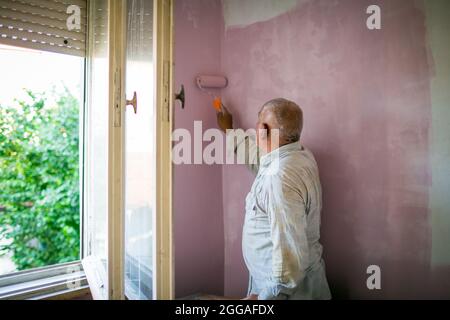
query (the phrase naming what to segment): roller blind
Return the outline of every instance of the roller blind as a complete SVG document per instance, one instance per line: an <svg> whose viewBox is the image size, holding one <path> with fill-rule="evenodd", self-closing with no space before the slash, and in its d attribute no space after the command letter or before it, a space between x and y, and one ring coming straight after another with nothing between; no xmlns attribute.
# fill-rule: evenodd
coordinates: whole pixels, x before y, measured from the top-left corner
<svg viewBox="0 0 450 320"><path fill-rule="evenodd" d="M0 43L3 44L72 55L79 56L85 56L86 52L86 44L87 0L0 0ZM74 13L73 11L67 12L68 7L72 5L78 6L80 10L80 28L69 29L67 25L67 21Z"/></svg>

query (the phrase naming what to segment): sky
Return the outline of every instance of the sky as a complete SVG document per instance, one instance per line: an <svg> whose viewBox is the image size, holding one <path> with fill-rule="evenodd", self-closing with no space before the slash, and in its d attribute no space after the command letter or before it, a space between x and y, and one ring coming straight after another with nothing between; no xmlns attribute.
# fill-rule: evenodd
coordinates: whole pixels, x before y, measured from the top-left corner
<svg viewBox="0 0 450 320"><path fill-rule="evenodd" d="M60 88L64 85L76 96L81 100L82 94L82 88L84 69L84 59L79 57L40 51L3 45L0 45L0 104L10 104L17 98L24 96L23 88L31 89L33 91L43 92L55 85Z"/></svg>

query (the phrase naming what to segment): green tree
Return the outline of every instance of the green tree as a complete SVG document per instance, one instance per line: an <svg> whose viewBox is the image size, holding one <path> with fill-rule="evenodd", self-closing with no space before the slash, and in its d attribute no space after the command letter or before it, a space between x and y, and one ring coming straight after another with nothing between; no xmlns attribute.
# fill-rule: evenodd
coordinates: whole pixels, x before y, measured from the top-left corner
<svg viewBox="0 0 450 320"><path fill-rule="evenodd" d="M79 208L79 102L67 89L59 94L41 95L27 91L26 101L18 101L16 106L0 106L0 238L9 239L7 244L0 246L0 253L12 252L12 259L19 270L72 261L79 259L79 223L80 219Z"/></svg>

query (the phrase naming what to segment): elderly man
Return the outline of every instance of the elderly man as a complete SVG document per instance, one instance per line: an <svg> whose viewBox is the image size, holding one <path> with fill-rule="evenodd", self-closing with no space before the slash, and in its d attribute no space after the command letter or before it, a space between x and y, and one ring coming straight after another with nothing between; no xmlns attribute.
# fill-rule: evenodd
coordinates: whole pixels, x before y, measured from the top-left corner
<svg viewBox="0 0 450 320"><path fill-rule="evenodd" d="M251 170L257 174L251 189L246 198L246 210L242 244L244 259L250 275L247 299L330 299L331 295L326 278L324 263L322 257L322 246L319 242L320 235L321 189L317 164L311 152L299 143L303 120L302 111L294 102L279 98L266 102L258 115L256 144L250 137L243 134L237 135L237 151L241 146L246 146L248 164ZM233 127L231 115L224 106L217 116L219 127L229 135Z"/></svg>

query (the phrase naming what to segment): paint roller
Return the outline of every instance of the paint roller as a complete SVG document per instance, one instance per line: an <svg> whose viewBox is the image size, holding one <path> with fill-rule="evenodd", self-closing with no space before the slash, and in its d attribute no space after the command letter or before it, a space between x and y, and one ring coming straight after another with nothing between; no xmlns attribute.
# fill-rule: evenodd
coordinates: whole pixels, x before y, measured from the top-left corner
<svg viewBox="0 0 450 320"><path fill-rule="evenodd" d="M228 81L226 77L220 76L203 75L199 75L196 79L197 86L201 90L214 98L213 102L213 106L216 111L220 111L223 105L220 97L215 95L208 90L213 89L220 89L224 88L228 85Z"/></svg>

